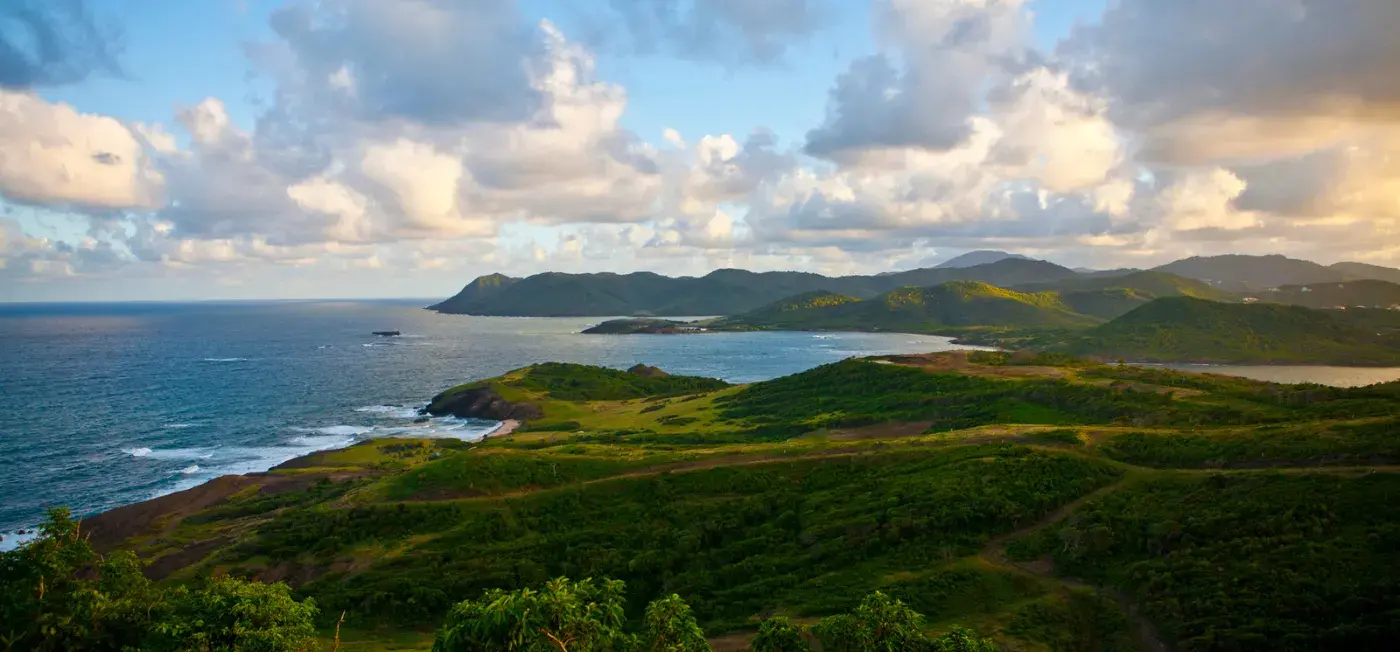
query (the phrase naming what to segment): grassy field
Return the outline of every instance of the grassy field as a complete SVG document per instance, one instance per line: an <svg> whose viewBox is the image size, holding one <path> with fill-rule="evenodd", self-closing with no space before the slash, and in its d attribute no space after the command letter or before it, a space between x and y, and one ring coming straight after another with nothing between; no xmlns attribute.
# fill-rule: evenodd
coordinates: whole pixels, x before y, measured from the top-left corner
<svg viewBox="0 0 1400 652"><path fill-rule="evenodd" d="M933 629L967 625L1018 650L1257 649L1378 648L1396 636L1400 599L1400 476L1397 386L1345 389L1274 385L1245 380L1095 364L1058 356L952 353L845 361L769 382L734 387L683 380L652 382L562 365L534 377L530 368L485 382L507 400L534 402L545 415L509 435L471 444L439 440L378 440L302 458L194 506L190 501L154 517L127 540L172 583L218 572L288 582L320 605L327 650L341 613L340 650L419 650L431 647L433 628L449 606L489 588L533 586L553 576L607 576L627 581L630 618L657 596L676 592L687 600L719 649L740 649L762 616L786 615L801 623L848 609L873 589L897 596L927 616Z"/></svg>

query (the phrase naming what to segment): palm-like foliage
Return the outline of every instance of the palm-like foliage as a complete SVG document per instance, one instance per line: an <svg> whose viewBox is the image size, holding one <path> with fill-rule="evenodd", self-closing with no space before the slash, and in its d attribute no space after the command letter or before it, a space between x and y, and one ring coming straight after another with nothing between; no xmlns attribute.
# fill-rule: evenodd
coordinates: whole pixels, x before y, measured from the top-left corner
<svg viewBox="0 0 1400 652"><path fill-rule="evenodd" d="M490 590L477 600L464 601L452 608L434 643L434 652L540 652L556 650L560 652L607 652L629 650L635 639L625 632L623 582L615 580L595 580L591 578L578 581L558 578L548 582L541 590L524 589L519 591Z"/></svg>

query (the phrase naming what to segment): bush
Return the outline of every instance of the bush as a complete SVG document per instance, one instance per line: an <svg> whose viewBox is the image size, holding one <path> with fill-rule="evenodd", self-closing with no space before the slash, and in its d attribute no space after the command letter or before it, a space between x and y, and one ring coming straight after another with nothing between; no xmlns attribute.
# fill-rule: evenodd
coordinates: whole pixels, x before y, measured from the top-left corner
<svg viewBox="0 0 1400 652"><path fill-rule="evenodd" d="M314 648L313 620L317 611L314 602L293 600L286 584L270 585L224 577L213 580L203 587L167 590L149 582L141 573L141 562L130 552L117 552L105 557L95 554L66 509L52 509L38 539L10 552L0 553L0 639L9 650L143 650L153 652L200 650L212 652L300 652Z"/></svg>

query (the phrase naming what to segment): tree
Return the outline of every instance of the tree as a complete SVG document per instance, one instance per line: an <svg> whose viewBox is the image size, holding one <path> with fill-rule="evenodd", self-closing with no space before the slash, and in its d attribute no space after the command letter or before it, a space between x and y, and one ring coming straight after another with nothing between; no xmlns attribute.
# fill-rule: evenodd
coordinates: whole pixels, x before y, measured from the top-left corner
<svg viewBox="0 0 1400 652"><path fill-rule="evenodd" d="M66 508L51 509L37 539L13 551L0 553L0 630L0 650L118 650L139 646L150 626L152 613L159 610L160 596L141 573L139 560L129 553L115 553L105 559L94 552Z"/></svg>
<svg viewBox="0 0 1400 652"><path fill-rule="evenodd" d="M644 648L647 652L710 652L710 647L688 604L677 595L673 594L667 597L656 600L648 605L644 618L645 623Z"/></svg>
<svg viewBox="0 0 1400 652"><path fill-rule="evenodd" d="M549 581L540 591L525 589L517 591L489 590L480 599L464 601L452 607L435 640L433 652L608 652L629 650L636 640L624 631L623 593L624 583L617 580L595 580L591 578L575 582L563 577Z"/></svg>
<svg viewBox="0 0 1400 652"><path fill-rule="evenodd" d="M752 652L808 652L811 648L802 636L802 630L783 617L777 617L763 620L751 647Z"/></svg>
<svg viewBox="0 0 1400 652"><path fill-rule="evenodd" d="M922 632L923 616L899 601L877 591L865 598L853 613L828 617L821 620L813 630L824 649L833 652L863 652L868 651L893 652L926 651L928 643Z"/></svg>
<svg viewBox="0 0 1400 652"><path fill-rule="evenodd" d="M315 644L312 620L316 611L313 601L297 602L284 584L267 585L230 578L218 578L199 590L161 588L143 576L141 562L133 553L117 551L104 557L94 551L66 508L52 509L37 539L13 551L0 553L0 650L96 650L199 651L302 652Z"/></svg>
<svg viewBox="0 0 1400 652"><path fill-rule="evenodd" d="M170 616L155 627L158 634L155 648L173 650L198 650L206 652L298 652L313 649L316 643L313 621L318 609L310 598L299 603L292 597L289 587L282 583L269 584L221 576L198 590L177 589L168 596Z"/></svg>
<svg viewBox="0 0 1400 652"><path fill-rule="evenodd" d="M952 630L931 640L930 645L932 652L998 652L999 646L992 640L978 637L975 632L962 627L954 626Z"/></svg>

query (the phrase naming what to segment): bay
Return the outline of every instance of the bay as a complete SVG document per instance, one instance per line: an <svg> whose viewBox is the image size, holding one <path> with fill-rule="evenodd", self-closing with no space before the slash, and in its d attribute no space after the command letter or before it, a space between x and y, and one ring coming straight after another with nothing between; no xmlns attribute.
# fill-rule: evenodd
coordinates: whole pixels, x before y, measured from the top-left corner
<svg viewBox="0 0 1400 652"><path fill-rule="evenodd" d="M448 419L415 424L416 409L441 389L538 362L563 361L623 368L642 362L674 373L713 376L740 383L773 378L853 356L945 350L953 347L946 338L903 334L723 333L689 336L595 336L578 334L601 318L499 318L440 315L420 309L430 301L253 302L178 304L56 304L0 305L0 529L5 544L14 545L16 529L30 529L50 506L67 505L78 514L90 514L197 485L219 475L262 471L293 457L378 436L480 437L498 424ZM374 337L377 330L400 330L402 337Z"/></svg>

